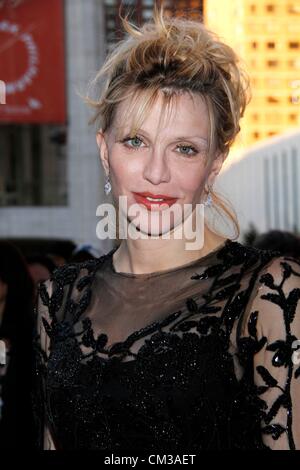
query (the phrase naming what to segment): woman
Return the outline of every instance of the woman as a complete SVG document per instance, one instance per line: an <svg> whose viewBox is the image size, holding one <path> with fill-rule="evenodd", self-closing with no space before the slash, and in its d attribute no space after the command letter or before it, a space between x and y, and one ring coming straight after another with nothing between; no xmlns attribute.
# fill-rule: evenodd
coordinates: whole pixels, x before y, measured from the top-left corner
<svg viewBox="0 0 300 470"><path fill-rule="evenodd" d="M106 78L100 99L91 103L97 109L93 121L99 121L97 137L101 160L107 177L105 190L112 193L122 224L127 222L135 236L123 237L120 243L108 253L95 260L68 264L57 269L48 281L41 283L37 310L36 367L37 388L35 394L36 412L40 427L40 447L55 449L141 450L148 452L197 451L203 449L300 449L299 406L299 367L294 359L295 340L300 338L300 269L297 260L278 256L277 252L246 247L214 230L207 220L208 211L217 206L219 217L225 213L235 220L229 209L217 196L212 187L237 133L248 98L247 81L231 48L224 44L200 22L179 18L164 18L162 9L154 8L154 20L137 29L122 21L129 35L118 44L107 58L96 79ZM188 229L195 225L203 236L204 243L191 246ZM197 218L204 205L205 209L204 227ZM130 209L134 207L140 209L137 218ZM193 209L182 215L184 204ZM126 198L127 208L119 202L121 196Z"/></svg>

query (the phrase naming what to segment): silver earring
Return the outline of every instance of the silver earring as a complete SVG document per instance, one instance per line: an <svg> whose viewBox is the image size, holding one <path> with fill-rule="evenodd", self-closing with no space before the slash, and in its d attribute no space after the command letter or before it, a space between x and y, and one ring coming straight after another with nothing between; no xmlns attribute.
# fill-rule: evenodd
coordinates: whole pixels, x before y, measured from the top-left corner
<svg viewBox="0 0 300 470"><path fill-rule="evenodd" d="M109 179L109 175L107 175L106 180L106 182L104 186L104 190L106 195L108 195L110 193L111 189L111 184Z"/></svg>
<svg viewBox="0 0 300 470"><path fill-rule="evenodd" d="M207 193L208 192L207 198L204 202L204 205L209 207L210 206L212 205L211 187L209 185L208 189Z"/></svg>

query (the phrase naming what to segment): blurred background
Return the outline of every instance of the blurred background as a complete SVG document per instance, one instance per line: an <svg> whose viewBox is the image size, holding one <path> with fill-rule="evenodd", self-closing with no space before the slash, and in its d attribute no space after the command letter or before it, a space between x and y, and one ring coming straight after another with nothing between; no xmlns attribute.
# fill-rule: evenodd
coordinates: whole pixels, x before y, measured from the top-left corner
<svg viewBox="0 0 300 470"><path fill-rule="evenodd" d="M88 81L95 76L106 54L123 35L118 11L121 2L117 0L0 0L0 339L5 340L9 361L5 367L0 367L0 447L34 446L28 380L31 364L31 348L32 308L35 302L38 282L48 278L55 268L70 261L81 261L99 256L113 247L113 240L99 240L96 236L96 208L107 199L104 192L104 177L95 138L95 129L88 125L90 111L77 93L86 93ZM277 249L283 254L300 257L300 0L165 0L165 13L172 15L187 14L206 24L236 50L251 78L252 99L241 122L241 130L216 183L217 189L231 203L237 214L241 230L239 241L263 249ZM123 1L122 15L127 11L132 22L139 24L152 17L153 0ZM16 385L16 366L18 355L22 356L21 388ZM16 425L16 399L26 414L21 424ZM18 337L17 324L21 332Z"/></svg>

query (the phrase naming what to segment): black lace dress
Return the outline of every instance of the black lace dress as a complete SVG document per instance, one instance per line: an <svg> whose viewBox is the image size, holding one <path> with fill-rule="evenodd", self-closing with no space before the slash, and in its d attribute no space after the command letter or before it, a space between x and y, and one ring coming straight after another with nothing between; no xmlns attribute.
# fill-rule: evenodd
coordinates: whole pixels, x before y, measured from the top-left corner
<svg viewBox="0 0 300 470"><path fill-rule="evenodd" d="M49 280L40 283L36 313L34 385L33 396L34 410L39 430L39 448L119 450L170 452L177 450L196 451L204 449L300 449L300 366L298 358L300 346L296 341L300 339L300 262L292 258L280 256L275 252L258 250L227 239L222 245L202 258L177 268L146 274L119 273L115 271L112 256L116 248L98 259L68 264L56 269Z"/></svg>

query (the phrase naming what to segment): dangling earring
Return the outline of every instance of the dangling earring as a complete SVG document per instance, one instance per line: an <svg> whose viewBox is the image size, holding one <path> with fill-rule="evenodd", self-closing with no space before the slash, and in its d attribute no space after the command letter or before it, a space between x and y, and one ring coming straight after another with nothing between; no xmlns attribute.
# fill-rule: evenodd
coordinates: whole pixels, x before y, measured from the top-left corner
<svg viewBox="0 0 300 470"><path fill-rule="evenodd" d="M209 185L208 187L207 194L207 199L204 201L204 205L209 207L210 206L212 205L211 187Z"/></svg>
<svg viewBox="0 0 300 470"><path fill-rule="evenodd" d="M108 195L110 193L111 189L111 184L109 179L109 175L107 175L106 180L106 182L104 186L104 190L106 195Z"/></svg>

